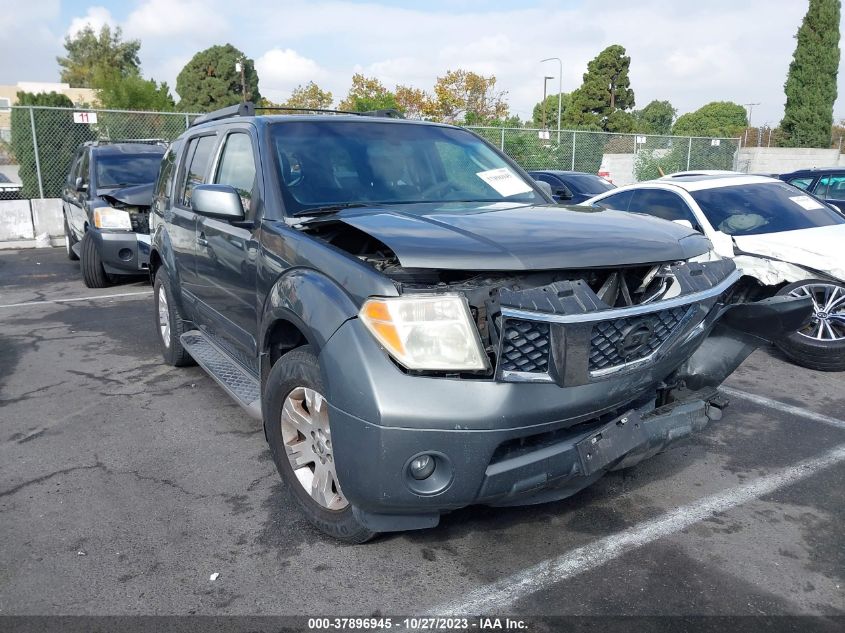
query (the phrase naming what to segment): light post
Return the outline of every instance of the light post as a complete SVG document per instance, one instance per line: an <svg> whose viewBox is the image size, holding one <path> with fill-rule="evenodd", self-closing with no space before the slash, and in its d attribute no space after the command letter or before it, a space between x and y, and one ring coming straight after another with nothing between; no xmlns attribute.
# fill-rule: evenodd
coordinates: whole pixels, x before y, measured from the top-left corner
<svg viewBox="0 0 845 633"><path fill-rule="evenodd" d="M560 58L556 57L552 57L541 60L541 63L552 61L557 61L559 65L559 76L558 74L559 81L558 102L557 125L557 143L560 144L561 124L561 115L562 93L562 62Z"/></svg>
<svg viewBox="0 0 845 633"><path fill-rule="evenodd" d="M245 74L245 57L235 63L235 70L240 73L241 84L242 90L242 101L245 102L247 101L246 95Z"/></svg>
<svg viewBox="0 0 845 633"><path fill-rule="evenodd" d="M544 131L547 130L546 117L546 109L547 87L547 83L549 79L553 79L553 76L544 76L543 103L543 124L542 126Z"/></svg>

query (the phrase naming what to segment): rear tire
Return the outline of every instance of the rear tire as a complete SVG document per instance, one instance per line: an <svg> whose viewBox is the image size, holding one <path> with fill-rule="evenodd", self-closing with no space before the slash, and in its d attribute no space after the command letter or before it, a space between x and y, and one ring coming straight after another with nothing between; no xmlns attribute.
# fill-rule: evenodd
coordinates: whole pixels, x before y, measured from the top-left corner
<svg viewBox="0 0 845 633"><path fill-rule="evenodd" d="M362 525L355 517L352 505L344 497L336 478L328 420L327 401L320 395L325 393L318 360L310 346L303 346L287 353L276 362L270 372L263 395L263 411L265 431L274 461L286 488L309 522L324 534L349 544L361 544L371 539L377 534ZM296 407L295 415L305 422L296 428L291 423L291 407ZM320 492L318 483L322 474L329 484ZM300 462L295 473L291 461Z"/></svg>
<svg viewBox="0 0 845 633"><path fill-rule="evenodd" d="M830 372L845 371L845 320L830 320L827 312L822 308L831 307L830 313L845 318L845 284L816 279L810 279L790 284L778 291L777 295L808 296L811 287L818 289L827 286L840 289L836 295L830 294L829 306L821 305L818 299L825 296L820 292L815 298L816 304L823 310L816 310L811 320L804 324L802 329L775 343L791 360L802 366L813 370ZM822 339L815 338L818 334L820 324ZM823 320L819 315L820 312L826 316ZM827 321L827 326L821 321Z"/></svg>
<svg viewBox="0 0 845 633"><path fill-rule="evenodd" d="M106 288L110 283L110 279L103 266L102 260L96 246L96 244L90 232L86 232L81 241L81 266L84 284L89 288Z"/></svg>
<svg viewBox="0 0 845 633"><path fill-rule="evenodd" d="M171 288L171 283L165 269L162 267L157 271L153 287L154 293L154 313L157 332L163 357L166 363L178 367L194 365L195 361L181 344L181 336L186 330L184 317L172 295Z"/></svg>
<svg viewBox="0 0 845 633"><path fill-rule="evenodd" d="M78 241L73 234L69 226L66 215L64 217L64 229L66 252L68 259L72 261L76 261L80 259L73 250L73 246L75 246Z"/></svg>

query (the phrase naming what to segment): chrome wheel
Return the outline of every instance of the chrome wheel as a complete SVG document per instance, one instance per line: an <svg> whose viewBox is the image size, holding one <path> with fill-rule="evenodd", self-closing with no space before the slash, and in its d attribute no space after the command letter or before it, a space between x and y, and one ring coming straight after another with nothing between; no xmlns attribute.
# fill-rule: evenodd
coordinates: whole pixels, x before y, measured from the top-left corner
<svg viewBox="0 0 845 633"><path fill-rule="evenodd" d="M788 296L797 297L811 297L814 312L810 320L798 330L798 334L807 338L822 341L840 341L845 340L845 287L834 283L811 283L792 289Z"/></svg>
<svg viewBox="0 0 845 633"><path fill-rule="evenodd" d="M328 405L324 397L314 390L306 387L296 387L285 398L281 416L281 426L282 438L289 463L298 481L317 504L328 510L339 511L344 509L349 505L340 488L334 464L328 414Z"/></svg>
<svg viewBox="0 0 845 633"><path fill-rule="evenodd" d="M72 251L71 252L71 247L70 240L66 232L64 238L66 248L66 252L70 255Z"/></svg>
<svg viewBox="0 0 845 633"><path fill-rule="evenodd" d="M158 290L158 317L160 333L163 343L166 348L170 348L170 321L169 308L166 293L164 286L160 286Z"/></svg>

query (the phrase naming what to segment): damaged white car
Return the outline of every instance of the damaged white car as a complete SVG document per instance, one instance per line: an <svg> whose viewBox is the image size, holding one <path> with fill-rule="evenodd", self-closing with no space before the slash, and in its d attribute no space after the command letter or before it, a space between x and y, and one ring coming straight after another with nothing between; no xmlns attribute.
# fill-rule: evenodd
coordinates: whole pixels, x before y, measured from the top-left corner
<svg viewBox="0 0 845 633"><path fill-rule="evenodd" d="M800 365L822 371L845 371L845 214L793 186L771 178L738 174L702 174L680 174L616 189L588 200L583 205L645 214L689 226L707 236L713 244L715 255L733 259L743 274L743 290L750 301L777 295L808 296L813 299L814 313L796 332L777 343L783 352Z"/></svg>

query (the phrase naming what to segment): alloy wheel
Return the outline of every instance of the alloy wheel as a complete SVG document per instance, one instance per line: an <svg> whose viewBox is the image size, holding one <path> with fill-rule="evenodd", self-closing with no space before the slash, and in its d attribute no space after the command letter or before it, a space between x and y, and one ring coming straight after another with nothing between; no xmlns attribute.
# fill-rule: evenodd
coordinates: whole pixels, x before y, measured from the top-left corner
<svg viewBox="0 0 845 633"><path fill-rule="evenodd" d="M170 343L170 320L169 309L166 292L163 285L158 288L158 313L159 327L162 340L165 347L169 349Z"/></svg>
<svg viewBox="0 0 845 633"><path fill-rule="evenodd" d="M845 287L834 283L811 283L796 288L790 292L788 296L799 297L810 297L813 304L813 316L797 331L800 335L814 340L825 341L838 341L845 340Z"/></svg>
<svg viewBox="0 0 845 633"><path fill-rule="evenodd" d="M349 505L340 488L337 478L333 455L327 401L319 392L306 387L296 387L286 397L282 408L281 421L282 438L290 465L298 481L316 503L326 510L341 511Z"/></svg>

